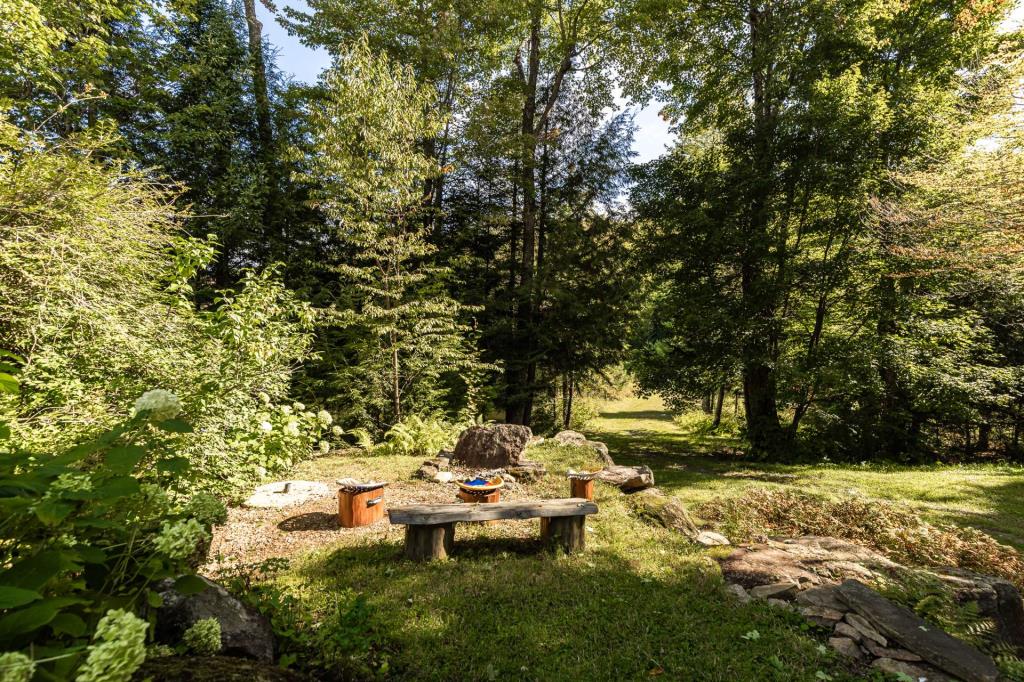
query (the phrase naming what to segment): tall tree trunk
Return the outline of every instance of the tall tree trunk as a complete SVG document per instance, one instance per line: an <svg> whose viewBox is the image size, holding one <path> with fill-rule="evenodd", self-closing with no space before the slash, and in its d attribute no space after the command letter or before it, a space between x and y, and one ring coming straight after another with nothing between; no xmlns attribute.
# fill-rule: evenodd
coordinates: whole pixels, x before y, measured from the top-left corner
<svg viewBox="0 0 1024 682"><path fill-rule="evenodd" d="M717 396L717 401L715 405L714 420L713 418L712 428L715 429L719 427L721 423L722 413L726 387L724 383L722 383L719 388Z"/></svg>
<svg viewBox="0 0 1024 682"><path fill-rule="evenodd" d="M741 264L741 292L748 317L755 326L743 345L743 381L747 428L754 454L771 457L782 445L782 431L778 413L776 375L774 369L778 343L777 292L765 270L770 255L769 234L772 190L775 173L772 138L775 132L775 114L767 93L769 65L767 56L762 55L762 42L767 39L763 34L767 14L755 4L751 4L748 15L750 29L753 130L752 151L753 177L747 223L748 234Z"/></svg>
<svg viewBox="0 0 1024 682"><path fill-rule="evenodd" d="M248 43L255 109L257 140L257 155L264 172L266 185L262 211L263 243L264 248L271 249L272 239L277 241L282 248L287 248L287 240L284 234L277 235L276 215L280 205L279 186L279 176L275 151L272 115L262 38L262 25L256 14L256 0L243 0L247 27ZM283 257L284 254L268 253L267 258Z"/></svg>

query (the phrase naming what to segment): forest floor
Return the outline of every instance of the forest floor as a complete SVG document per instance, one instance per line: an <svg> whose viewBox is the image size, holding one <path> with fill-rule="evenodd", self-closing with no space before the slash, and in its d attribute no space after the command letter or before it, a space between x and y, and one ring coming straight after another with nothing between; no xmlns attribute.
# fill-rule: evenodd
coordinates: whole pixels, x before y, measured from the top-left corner
<svg viewBox="0 0 1024 682"><path fill-rule="evenodd" d="M564 679L793 680L861 679L822 645L827 637L790 612L758 603L741 605L725 593L716 559L729 548L699 549L675 533L640 521L619 490L599 484L595 496L601 512L587 519L587 551L570 557L540 547L537 521L512 521L486 526L459 524L453 558L443 562L415 564L402 559L403 529L384 520L364 529L340 530L335 523L336 502L328 497L286 510L231 509L229 523L218 531L212 551L220 566L286 556L291 565L271 580L314 618L358 594L365 599L378 640L375 661L387 660L386 678L424 680L560 680ZM720 497L739 495L751 486L790 488L839 496L857 488L862 494L909 503L930 519L979 527L1018 547L1024 546L1024 474L1020 468L990 466L905 468L887 466L759 465L732 459L730 439L697 437L680 428L657 399L628 399L607 403L586 430L589 437L607 442L617 463L650 465L660 488L691 506ZM386 495L390 505L422 501L455 501L451 486L411 480L423 458L367 456L343 452L303 463L288 477L329 482L344 476L390 479ZM530 457L544 462L552 473L543 480L508 492L502 499L563 498L568 484L559 472L592 463L590 451L548 443L530 449Z"/></svg>

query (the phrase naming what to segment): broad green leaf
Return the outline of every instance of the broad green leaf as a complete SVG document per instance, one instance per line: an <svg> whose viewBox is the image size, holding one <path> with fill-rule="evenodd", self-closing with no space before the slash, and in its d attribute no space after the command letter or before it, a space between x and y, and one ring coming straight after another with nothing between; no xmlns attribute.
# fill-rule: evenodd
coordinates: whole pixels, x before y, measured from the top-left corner
<svg viewBox="0 0 1024 682"><path fill-rule="evenodd" d="M180 474L185 472L189 467L189 463L187 459L182 457L177 457L160 460L157 464L157 471L175 474Z"/></svg>
<svg viewBox="0 0 1024 682"><path fill-rule="evenodd" d="M66 634L76 638L84 635L87 628L86 623L78 616L69 612L59 613L50 623L50 626L53 630L55 634Z"/></svg>
<svg viewBox="0 0 1024 682"><path fill-rule="evenodd" d="M7 609L20 607L42 598L42 596L37 591L20 588L0 585L0 609Z"/></svg>
<svg viewBox="0 0 1024 682"><path fill-rule="evenodd" d="M205 590L208 586L206 582L197 576L193 575L183 575L176 580L174 586L175 590L185 595L189 595L196 594Z"/></svg>
<svg viewBox="0 0 1024 682"><path fill-rule="evenodd" d="M111 480L96 489L96 498L104 500L109 500L124 497L138 493L140 489L139 481L129 476L123 476Z"/></svg>
<svg viewBox="0 0 1024 682"><path fill-rule="evenodd" d="M48 550L22 560L16 563L9 569L3 573L0 579L7 585L33 590L39 590L51 579L63 571L77 568L77 564L64 552L53 550Z"/></svg>
<svg viewBox="0 0 1024 682"><path fill-rule="evenodd" d="M140 446L134 445L129 445L111 448L107 453L105 458L108 468L115 473L120 474L126 474L131 472L138 464L146 454L146 450Z"/></svg>
<svg viewBox="0 0 1024 682"><path fill-rule="evenodd" d="M46 525L53 526L64 520L74 509L72 505L53 500L44 499L35 506L35 513L39 520Z"/></svg>
<svg viewBox="0 0 1024 682"><path fill-rule="evenodd" d="M19 391L19 382L12 375L5 372L0 372L0 393L17 394Z"/></svg>
<svg viewBox="0 0 1024 682"><path fill-rule="evenodd" d="M147 602L150 607L155 608L159 608L163 606L164 602L162 596L158 593L152 590L147 590Z"/></svg>
<svg viewBox="0 0 1024 682"><path fill-rule="evenodd" d="M156 426L162 430L175 433L191 433L193 430L192 426L183 421L175 419L160 421L156 423Z"/></svg>

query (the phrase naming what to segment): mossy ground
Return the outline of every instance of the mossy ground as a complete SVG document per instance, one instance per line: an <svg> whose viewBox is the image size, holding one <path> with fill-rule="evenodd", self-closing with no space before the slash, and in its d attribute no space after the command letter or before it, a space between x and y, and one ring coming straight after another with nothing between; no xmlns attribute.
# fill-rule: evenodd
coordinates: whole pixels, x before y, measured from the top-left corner
<svg viewBox="0 0 1024 682"><path fill-rule="evenodd" d="M415 680L617 680L640 679L706 680L794 680L859 679L822 644L825 636L791 613L761 604L741 605L726 594L714 557L725 549L698 549L676 534L636 519L622 493L599 483L596 498L601 513L588 518L587 550L571 557L544 550L537 539L537 521L508 522L487 526L459 525L453 558L432 564L416 564L403 559L400 531L359 535L339 530L336 541L314 552L292 557L292 566L275 580L313 614L324 612L343 595L363 594L372 610L374 627L386 643L388 663L386 677ZM730 448L728 439L696 438L682 431L656 399L610 402L588 430L588 436L608 442L617 463L645 463L654 470L658 486L692 506L716 497L737 495L750 486L791 486L807 491L839 495L854 487L869 495L905 501L933 519L976 525L1019 547L1024 541L1021 469L988 466L916 468L818 465L792 466L756 465L701 454ZM296 476L408 477L416 468L419 458L339 456L304 463ZM524 491L534 498L565 497L568 484L559 472L590 462L588 451L547 444L531 449L531 456L546 463L553 474Z"/></svg>

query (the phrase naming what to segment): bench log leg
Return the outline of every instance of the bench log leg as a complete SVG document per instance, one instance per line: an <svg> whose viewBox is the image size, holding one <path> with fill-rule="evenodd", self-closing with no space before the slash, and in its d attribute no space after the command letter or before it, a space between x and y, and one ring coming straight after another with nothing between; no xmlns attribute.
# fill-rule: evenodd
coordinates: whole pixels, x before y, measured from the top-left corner
<svg viewBox="0 0 1024 682"><path fill-rule="evenodd" d="M568 516L564 517L541 518L541 530L543 541L554 544L562 547L566 553L582 552L585 548L585 516Z"/></svg>
<svg viewBox="0 0 1024 682"><path fill-rule="evenodd" d="M415 561L426 561L446 558L452 549L454 537L455 523L447 523L432 525L406 525L405 548L406 557Z"/></svg>

